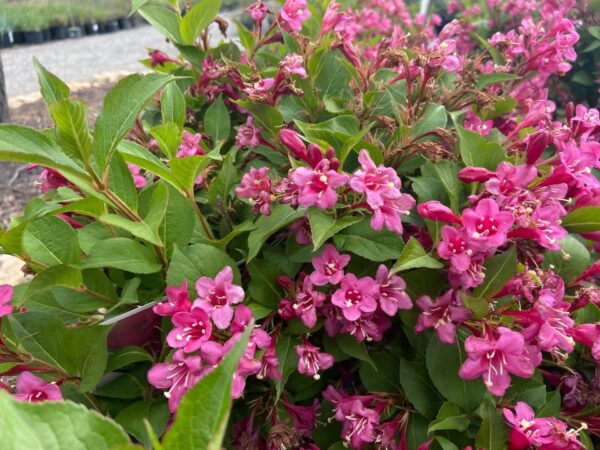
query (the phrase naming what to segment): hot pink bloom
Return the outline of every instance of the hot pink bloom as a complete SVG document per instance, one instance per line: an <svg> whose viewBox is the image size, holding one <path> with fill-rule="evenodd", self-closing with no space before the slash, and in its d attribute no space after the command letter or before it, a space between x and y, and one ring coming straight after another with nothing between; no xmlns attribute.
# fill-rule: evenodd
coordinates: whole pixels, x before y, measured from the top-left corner
<svg viewBox="0 0 600 450"><path fill-rule="evenodd" d="M261 138L260 133L262 129L254 125L254 120L252 116L248 116L247 120L245 125L240 125L236 137L236 144L240 147L252 148L256 148L260 146L261 142Z"/></svg>
<svg viewBox="0 0 600 450"><path fill-rule="evenodd" d="M317 414L320 408L320 403L318 399L315 399L312 405L304 406L291 404L284 400L281 401L283 404L286 410L292 419L294 425L294 429L306 436L310 436L316 425Z"/></svg>
<svg viewBox="0 0 600 450"><path fill-rule="evenodd" d="M469 319L472 314L470 310L463 306L453 290L449 290L443 295L436 298L435 302L428 296L422 296L416 299L416 304L423 311L419 316L414 331L421 332L429 328L435 329L436 334L439 340L444 343L451 344L455 343L456 324L461 323Z"/></svg>
<svg viewBox="0 0 600 450"><path fill-rule="evenodd" d="M328 369L333 366L334 360L333 356L327 353L320 352L318 347L311 345L306 339L303 344L295 346L295 350L298 357L298 370L301 374L312 377L316 380L320 379L319 371Z"/></svg>
<svg viewBox="0 0 600 450"><path fill-rule="evenodd" d="M147 183L147 178L141 175L140 176L141 168L132 164L126 164L129 169L131 173L134 183L137 188L141 188L145 186Z"/></svg>
<svg viewBox="0 0 600 450"><path fill-rule="evenodd" d="M175 59L171 58L163 52L157 49L148 52L151 59L150 63L152 67L161 66L168 62L171 62L177 64L181 64L181 62Z"/></svg>
<svg viewBox="0 0 600 450"><path fill-rule="evenodd" d="M499 327L493 332L489 332L482 338L470 336L465 340L465 348L468 358L459 370L459 375L464 379L471 380L483 376L484 383L490 392L501 397L510 385L510 373L523 378L529 378L533 376L536 366L541 360L541 355L537 355L525 345L525 341L522 335L504 327Z"/></svg>
<svg viewBox="0 0 600 450"><path fill-rule="evenodd" d="M494 200L487 198L480 201L477 205L475 209L466 209L462 215L462 222L465 227L468 237L474 242L484 247L498 247L505 243L507 239L507 233L513 224L515 219L510 212L500 212L498 205Z"/></svg>
<svg viewBox="0 0 600 450"><path fill-rule="evenodd" d="M260 0L247 7L246 11L251 17L255 22L262 22L265 18L268 12L267 6Z"/></svg>
<svg viewBox="0 0 600 450"><path fill-rule="evenodd" d="M287 0L281 9L279 18L283 21L284 28L286 28L291 31L300 31L302 28L302 23L312 16L308 9L306 0Z"/></svg>
<svg viewBox="0 0 600 450"><path fill-rule="evenodd" d="M178 312L173 315L172 320L174 327L167 335L167 344L173 348L181 348L187 353L195 351L201 347L202 343L206 341L211 337L212 329L208 313L203 309L199 307L194 307L188 312Z"/></svg>
<svg viewBox="0 0 600 450"><path fill-rule="evenodd" d="M471 264L471 258L475 252L475 250L467 236L464 229L458 229L448 226L444 226L441 231L441 235L442 239L439 244L437 250L440 257L450 261L453 267L460 272L463 272L467 270Z"/></svg>
<svg viewBox="0 0 600 450"><path fill-rule="evenodd" d="M200 142L203 136L199 133L193 134L185 130L183 132L182 140L179 146L177 156L178 158L185 157L200 155L205 155L204 149L200 146Z"/></svg>
<svg viewBox="0 0 600 450"><path fill-rule="evenodd" d="M337 204L338 196L336 189L346 184L348 180L348 176L329 169L330 165L329 160L324 159L313 169L302 167L297 168L292 175L292 180L299 188L299 204L304 207L316 205L322 209L327 209L332 208Z"/></svg>
<svg viewBox="0 0 600 450"><path fill-rule="evenodd" d="M493 120L488 120L484 121L477 116L468 108L464 124L464 128L470 131L474 132L483 136L489 135L493 128Z"/></svg>
<svg viewBox="0 0 600 450"><path fill-rule="evenodd" d="M294 222L290 227L290 232L294 233L296 242L300 245L308 245L312 243L312 236L309 222L305 217Z"/></svg>
<svg viewBox="0 0 600 450"><path fill-rule="evenodd" d="M350 262L350 255L340 255L332 244L327 244L324 248L323 252L320 256L312 258L312 264L315 270L310 276L312 283L318 286L323 286L327 284L337 285L341 281L344 275L343 268Z"/></svg>
<svg viewBox="0 0 600 450"><path fill-rule="evenodd" d="M429 202L422 203L417 206L417 210L420 215L424 218L436 221L442 221L442 222L459 224L461 223L460 219L456 216L452 210L438 201L427 201Z"/></svg>
<svg viewBox="0 0 600 450"><path fill-rule="evenodd" d="M335 0L331 0L324 15L321 29L320 36L324 35L335 28L340 21L343 15L339 12L341 5Z"/></svg>
<svg viewBox="0 0 600 450"><path fill-rule="evenodd" d="M259 100L265 101L269 96L271 90L275 84L275 78L265 78L245 87L244 90L250 97Z"/></svg>
<svg viewBox="0 0 600 450"><path fill-rule="evenodd" d="M232 322L231 323L229 329L233 334L242 333L245 331L246 327L250 324L253 319L253 314L250 308L243 304L240 304L236 306Z"/></svg>
<svg viewBox="0 0 600 450"><path fill-rule="evenodd" d="M415 206L416 202L413 197L407 194L400 194L399 198L392 198L384 197L384 201L383 205L373 210L373 216L370 223L372 229L378 231L382 229L384 225L391 231L400 235L403 233L403 228L401 220L401 215L409 215L411 209Z"/></svg>
<svg viewBox="0 0 600 450"><path fill-rule="evenodd" d="M281 61L279 66L282 73L288 76L292 75L296 75L302 78L307 78L307 73L305 68L304 68L302 56L292 53L285 56Z"/></svg>
<svg viewBox="0 0 600 450"><path fill-rule="evenodd" d="M367 202L371 208L375 209L384 205L385 201L385 197L395 198L399 198L400 194L400 179L394 169L386 167L382 165L376 166L366 150L361 150L358 159L362 168L357 170L350 179L349 184L354 191L362 193L366 195Z"/></svg>
<svg viewBox="0 0 600 450"><path fill-rule="evenodd" d="M346 443L353 448L358 449L364 448L365 444L374 442L378 434L377 429L379 425L380 415L376 410L365 407L359 398L351 402L347 411L342 412L343 425L342 436ZM335 417L339 419L338 414ZM338 413L340 412L338 407Z"/></svg>
<svg viewBox="0 0 600 450"><path fill-rule="evenodd" d="M235 190L236 194L242 198L248 198L253 206L253 212L265 215L270 215L271 211L270 207L273 195L272 188L272 183L268 175L269 167L262 167L258 169L251 167L249 171L243 176L239 186Z"/></svg>
<svg viewBox="0 0 600 450"><path fill-rule="evenodd" d="M50 191L48 190L57 189L60 187L69 185L69 181L65 178L58 172L54 169L44 168L40 174L38 178L41 181L40 192L43 193ZM37 168L39 166L33 165L28 167L28 171L29 170Z"/></svg>
<svg viewBox="0 0 600 450"><path fill-rule="evenodd" d="M0 317L2 317L11 314L15 308L10 304L12 298L14 289L11 285L6 284L4 285L0 285Z"/></svg>
<svg viewBox="0 0 600 450"><path fill-rule="evenodd" d="M594 108L588 108L582 104L578 104L575 109L575 114L570 121L570 125L576 135L594 130L598 126L600 126L600 112Z"/></svg>
<svg viewBox="0 0 600 450"><path fill-rule="evenodd" d="M317 308L323 305L326 295L314 289L312 282L310 277L307 276L302 279L301 283L297 288L296 294L291 303L292 310L297 318L301 319L305 326L312 328L316 326L317 318Z"/></svg>
<svg viewBox="0 0 600 450"><path fill-rule="evenodd" d="M159 363L154 365L147 374L148 382L157 388L165 390L164 395L169 399L169 410L174 414L184 394L195 385L200 378L202 373L200 356L186 356L183 350L178 350L173 355L172 362L168 363Z"/></svg>
<svg viewBox="0 0 600 450"><path fill-rule="evenodd" d="M358 342L369 341L375 341L377 342L382 340L384 332L388 330L392 324L386 315L377 309L374 313L363 313L359 319L352 321L342 318L340 332L352 335ZM327 320L324 324L326 328L335 329L335 324L330 322L328 325ZM340 310L334 307L335 309Z"/></svg>
<svg viewBox="0 0 600 450"><path fill-rule="evenodd" d="M600 362L600 324L593 324L589 323L580 325L571 330L570 333L574 340L582 344L591 349L592 357L598 362Z"/></svg>
<svg viewBox="0 0 600 450"><path fill-rule="evenodd" d="M241 287L233 284L233 272L230 266L226 266L217 275L214 280L207 277L202 277L195 283L199 298L194 303L194 307L198 306L208 312L217 328L222 329L226 329L231 322L234 312L231 305L239 303L244 299L244 292Z"/></svg>
<svg viewBox="0 0 600 450"><path fill-rule="evenodd" d="M266 378L270 378L274 380L281 380L282 376L281 372L279 368L279 360L276 353L276 348L273 341L272 345L267 348L263 354L261 361L261 367L259 371L256 375L257 379L261 380Z"/></svg>
<svg viewBox="0 0 600 450"><path fill-rule="evenodd" d="M353 274L346 274L341 282L341 287L332 294L331 303L342 309L343 316L346 320L355 321L359 319L363 313L367 313L374 312L377 308L377 303L375 299L377 295L377 285L371 277L364 277L359 279Z"/></svg>
<svg viewBox="0 0 600 450"><path fill-rule="evenodd" d="M63 399L63 397L59 387L53 383L49 383L42 379L35 376L29 372L26 371L21 373L17 380L14 398L20 401L31 402L54 401L58 401Z"/></svg>
<svg viewBox="0 0 600 450"><path fill-rule="evenodd" d="M537 169L533 166L525 165L515 166L507 162L501 162L498 166L494 177L493 177L486 182L486 187L487 191L498 196L505 196L517 192L528 185L532 181L537 177Z"/></svg>
<svg viewBox="0 0 600 450"><path fill-rule="evenodd" d="M166 292L167 296L167 300L160 303L153 307L154 313L161 316L171 316L178 312L188 312L191 308L191 303L189 299L188 289L186 280L184 281L181 287L173 286L167 287Z"/></svg>
<svg viewBox="0 0 600 450"><path fill-rule="evenodd" d="M386 314L393 317L399 309L411 309L412 305L411 298L405 293L406 283L400 276L394 274L390 274L388 269L385 265L381 264L378 269L376 276L376 281L378 285L379 293L378 299L381 310Z"/></svg>

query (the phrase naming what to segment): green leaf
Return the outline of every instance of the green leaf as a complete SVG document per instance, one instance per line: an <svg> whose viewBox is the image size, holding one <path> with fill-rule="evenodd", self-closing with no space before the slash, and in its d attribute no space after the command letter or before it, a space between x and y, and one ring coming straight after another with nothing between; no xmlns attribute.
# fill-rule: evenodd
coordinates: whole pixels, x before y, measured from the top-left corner
<svg viewBox="0 0 600 450"><path fill-rule="evenodd" d="M56 169L63 173L78 176L86 176L84 170L66 155L57 144L52 141L42 133L26 127L16 125L0 124L0 160L35 164Z"/></svg>
<svg viewBox="0 0 600 450"><path fill-rule="evenodd" d="M140 111L147 101L163 86L172 78L166 75L153 73L144 75L138 74L129 75L118 82L108 93L104 99L103 107L96 121L94 132L95 142L95 150L94 155L99 166L103 170L109 165L112 155L118 144L132 128Z"/></svg>
<svg viewBox="0 0 600 450"><path fill-rule="evenodd" d="M498 73L492 73L479 75L476 85L477 89L481 90L490 85L495 84L504 83L502 82L517 80L521 78L517 75L510 73L504 73L500 72Z"/></svg>
<svg viewBox="0 0 600 450"><path fill-rule="evenodd" d="M335 338L335 342L342 352L347 355L351 357L367 363L373 367L373 369L377 370L375 363L369 354L364 343L365 342L358 342L354 336L347 334L338 334Z"/></svg>
<svg viewBox="0 0 600 450"><path fill-rule="evenodd" d="M600 207L596 206L580 207L572 211L562 220L562 226L572 233L588 233L598 231L600 230Z"/></svg>
<svg viewBox="0 0 600 450"><path fill-rule="evenodd" d="M42 96L48 104L61 101L69 98L70 90L68 86L54 74L50 72L40 63L38 59L34 57L33 62L37 74Z"/></svg>
<svg viewBox="0 0 600 450"><path fill-rule="evenodd" d="M63 220L52 216L45 216L40 219L34 220L28 224L23 235L23 247L28 254L34 261L42 263L50 267L55 265L77 263L79 260L80 252L77 234L70 225Z"/></svg>
<svg viewBox="0 0 600 450"><path fill-rule="evenodd" d="M24 293L23 294L23 302L27 301L32 296L47 289L57 286L62 286L76 289L80 287L83 281L81 271L70 266L62 265L55 265L40 273L28 284Z"/></svg>
<svg viewBox="0 0 600 450"><path fill-rule="evenodd" d="M517 266L517 256L515 247L513 246L508 250L491 257L486 260L484 264L484 270L485 276L484 283L476 288L473 293L473 297L480 297L486 299L491 299L515 274Z"/></svg>
<svg viewBox="0 0 600 450"><path fill-rule="evenodd" d="M185 97L175 82L167 84L167 85L164 89L160 99L160 103L163 122L171 122L176 124L181 129L183 128L186 116L186 112Z"/></svg>
<svg viewBox="0 0 600 450"><path fill-rule="evenodd" d="M413 406L422 414L426 417L431 419L435 416L442 402L442 399L433 386L424 364L420 362L413 362L402 359L400 363L400 383L405 395Z"/></svg>
<svg viewBox="0 0 600 450"><path fill-rule="evenodd" d="M169 183L179 190L182 188L176 178L172 175L170 169L159 159L148 150L131 141L122 141L118 146L118 151L126 162L137 166L158 176L163 180Z"/></svg>
<svg viewBox="0 0 600 450"><path fill-rule="evenodd" d="M195 43L196 39L205 28L209 26L219 12L221 5L221 0L201 0L188 11L180 24L180 33L184 43L191 45Z"/></svg>
<svg viewBox="0 0 600 450"><path fill-rule="evenodd" d="M447 114L444 106L438 104L430 103L422 117L411 127L410 134L415 140L437 128L445 128L447 123Z"/></svg>
<svg viewBox="0 0 600 450"><path fill-rule="evenodd" d="M546 401L543 406L537 409L536 416L540 418L549 417L560 417L561 411L561 396L559 390L555 390L547 394Z"/></svg>
<svg viewBox="0 0 600 450"><path fill-rule="evenodd" d="M111 450L118 446L130 444L129 440L121 427L109 419L80 405L69 401L32 403L20 402L13 399L6 392L0 392L0 441L4 450Z"/></svg>
<svg viewBox="0 0 600 450"><path fill-rule="evenodd" d="M172 159L176 157L181 138L181 131L179 126L172 122L164 122L151 129L150 132L151 136L155 139L159 147L163 153L168 159ZM174 83L170 83L169 85L174 85Z"/></svg>
<svg viewBox="0 0 600 450"><path fill-rule="evenodd" d="M155 402L151 403L145 400L131 404L118 413L115 419L128 433L144 444L145 448L151 448L151 439L145 425L144 421L147 420L150 424L155 434L162 435L170 415L167 403L166 401Z"/></svg>
<svg viewBox="0 0 600 450"><path fill-rule="evenodd" d="M147 274L159 272L162 267L156 260L154 253L148 248L142 244L131 239L118 237L101 241L92 247L87 258L82 263L80 267L84 269L91 268L99 268L110 267L119 269L133 273Z"/></svg>
<svg viewBox="0 0 600 450"><path fill-rule="evenodd" d="M443 344L435 337L431 337L426 354L426 361L429 374L434 385L441 394L447 399L460 406L467 412L475 410L481 402L486 390L481 380L467 381L462 379L458 374L459 369L467 358L463 348L464 341L461 337L457 335L456 343L452 345Z"/></svg>
<svg viewBox="0 0 600 450"><path fill-rule="evenodd" d="M194 449L221 450L225 431L232 403L231 392L232 379L240 358L245 348L251 330L254 327L250 324L243 335L236 344L227 354L218 367L200 380L183 398L177 412L177 418L165 436L163 444L165 450L187 450Z"/></svg>
<svg viewBox="0 0 600 450"><path fill-rule="evenodd" d="M494 142L489 142L483 137L478 134L472 132L465 129L461 125L456 125L459 139L459 150L462 159L466 166L483 167L491 171L495 171L499 163L507 158L504 149L498 144Z"/></svg>
<svg viewBox="0 0 600 450"><path fill-rule="evenodd" d="M429 432L441 430L450 430L465 431L469 425L470 421L467 415L463 413L457 405L451 402L445 402L440 409L435 420L431 424L429 427Z"/></svg>
<svg viewBox="0 0 600 450"><path fill-rule="evenodd" d="M362 217L350 216L346 216L336 220L326 212L316 207L310 207L307 213L310 225L313 242L313 249L316 250L322 246L327 240L342 230L357 222L361 221Z"/></svg>
<svg viewBox="0 0 600 450"><path fill-rule="evenodd" d="M223 251L210 245L199 244L182 248L175 247L173 253L167 273L167 284L170 286L180 286L183 281L187 281L190 289L194 289L193 285L196 280L202 276L213 277L226 266L230 266L233 270L235 283L240 283L240 275L235 261Z"/></svg>
<svg viewBox="0 0 600 450"><path fill-rule="evenodd" d="M206 111L204 118L204 126L207 133L213 138L214 142L217 142L228 138L230 133L231 123L229 112L222 99L220 96Z"/></svg>
<svg viewBox="0 0 600 450"><path fill-rule="evenodd" d="M287 205L280 204L272 206L271 215L267 216L260 216L255 223L256 229L250 232L248 239L248 249L247 262L249 262L257 256L267 239L276 232L300 218L306 213L303 209L293 209Z"/></svg>
<svg viewBox="0 0 600 450"><path fill-rule="evenodd" d="M239 37L241 43L245 50L249 53L251 52L254 46L254 37L252 32L247 28L238 20L233 20L236 26L236 30Z"/></svg>
<svg viewBox="0 0 600 450"><path fill-rule="evenodd" d="M459 212L459 204L462 199L463 187L462 183L458 177L458 173L461 169L456 163L448 161L439 161L434 164L430 162L425 163L421 168L423 176L438 179L446 192L450 201L450 205L452 210L457 213Z"/></svg>
<svg viewBox="0 0 600 450"><path fill-rule="evenodd" d="M298 357L295 350L295 345L299 345L300 341L298 337L287 334L281 334L276 341L276 354L279 361L279 368L282 374L281 379L275 381L277 395L277 399L279 398L291 374L297 370L298 362Z"/></svg>
<svg viewBox="0 0 600 450"><path fill-rule="evenodd" d="M568 283L572 281L578 276L583 273L592 262L590 254L586 247L578 239L573 236L569 235L560 242L561 251L547 251L544 255L544 259L542 267L546 268L550 268L564 279Z"/></svg>
<svg viewBox="0 0 600 450"><path fill-rule="evenodd" d="M160 238L154 230L145 222L135 222L115 214L107 214L99 217L98 220L103 223L120 228L130 233L134 236L156 245L162 245Z"/></svg>
<svg viewBox="0 0 600 450"><path fill-rule="evenodd" d="M400 391L400 366L398 360L390 354L385 352L371 353L371 357L375 364L375 368L370 364L365 362L361 362L359 372L362 383L369 392L380 392L395 393Z"/></svg>
<svg viewBox="0 0 600 450"><path fill-rule="evenodd" d="M106 372L111 372L137 362L148 361L153 362L153 357L147 351L140 347L134 346L128 346L116 350L112 350L108 356L108 360L105 368Z"/></svg>
<svg viewBox="0 0 600 450"><path fill-rule="evenodd" d="M89 160L91 150L92 142L87 120L87 105L83 102L79 100L69 100L65 99L50 105L49 108L50 113L56 125L56 136L57 142L67 154L73 158L79 159L85 161Z"/></svg>
<svg viewBox="0 0 600 450"><path fill-rule="evenodd" d="M195 223L195 213L191 204L188 200L173 187L167 185L168 198L162 221L160 224L158 231L161 240L170 254L174 245L182 247L186 246L192 237ZM149 218L149 214L145 219L146 222Z"/></svg>
<svg viewBox="0 0 600 450"><path fill-rule="evenodd" d="M334 236L334 242L338 250L351 252L357 255L375 262L382 262L400 257L404 247L404 243L401 237L393 233L386 230L374 231L370 226L369 219L364 219L360 222L352 225L345 229L340 233Z"/></svg>
<svg viewBox="0 0 600 450"><path fill-rule="evenodd" d="M482 419L482 422L478 433L476 437L476 443L479 448L483 448L487 450L499 450L507 448L507 430L502 416L497 410L494 402L488 398L483 401L477 412Z"/></svg>
<svg viewBox="0 0 600 450"><path fill-rule="evenodd" d="M443 450L458 450L459 448L453 443L449 440L441 436L435 436L435 439L442 449Z"/></svg>
<svg viewBox="0 0 600 450"><path fill-rule="evenodd" d="M274 262L267 259L263 260L255 259L247 264L247 269L251 277L248 288L250 294L253 299L262 305L268 307L272 310L276 310L281 296L280 289L277 284L277 278L284 273L281 266Z"/></svg>
<svg viewBox="0 0 600 450"><path fill-rule="evenodd" d="M161 6L147 5L138 9L140 15L150 23L155 28L168 38L175 43L183 43L179 28L179 19L175 13L169 9Z"/></svg>
<svg viewBox="0 0 600 450"><path fill-rule="evenodd" d="M438 269L443 267L442 263L434 258L429 256L417 239L412 236L404 248L399 258L392 268L392 272L397 272L417 268L425 268Z"/></svg>
<svg viewBox="0 0 600 450"><path fill-rule="evenodd" d="M215 155L210 155L199 155L176 158L172 159L169 163L173 177L181 188L186 192L193 192L195 184L199 174L203 170L215 159Z"/></svg>
<svg viewBox="0 0 600 450"><path fill-rule="evenodd" d="M307 140L318 145L326 144L338 148L343 147L346 141L356 135L360 130L360 122L356 117L348 115L342 115L317 124L304 123L298 120L294 121L296 125L302 132Z"/></svg>
<svg viewBox="0 0 600 450"><path fill-rule="evenodd" d="M259 126L263 128L273 136L275 136L279 127L283 124L283 117L279 110L270 105L259 103L254 103L247 101L237 101L236 103L251 113Z"/></svg>
<svg viewBox="0 0 600 450"><path fill-rule="evenodd" d="M108 187L123 203L133 210L137 210L138 204L138 193L131 171L119 153L116 153L110 162L109 169Z"/></svg>
<svg viewBox="0 0 600 450"><path fill-rule="evenodd" d="M78 328L70 329L65 333L62 345L61 352L68 360L67 367L70 375L79 377L81 380L77 391L84 393L94 389L100 380L104 372L108 358L106 339L110 328L99 326L87 326Z"/></svg>
<svg viewBox="0 0 600 450"><path fill-rule="evenodd" d="M462 301L463 305L473 312L473 318L481 318L487 315L489 311L489 306L488 301L481 297L463 296Z"/></svg>

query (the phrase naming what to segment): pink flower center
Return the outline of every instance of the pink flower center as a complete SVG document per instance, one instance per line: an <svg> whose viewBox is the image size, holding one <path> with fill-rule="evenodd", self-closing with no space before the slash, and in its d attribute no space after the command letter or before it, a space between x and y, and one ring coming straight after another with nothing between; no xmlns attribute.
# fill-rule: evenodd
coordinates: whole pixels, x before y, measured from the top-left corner
<svg viewBox="0 0 600 450"><path fill-rule="evenodd" d="M351 290L347 290L345 296L346 300L346 304L348 307L359 304L362 300L362 294L359 290L353 289L349 289Z"/></svg>
<svg viewBox="0 0 600 450"><path fill-rule="evenodd" d="M456 238L451 239L448 245L449 250L454 254L460 254L464 252L467 248L467 244L465 240L459 237L454 237Z"/></svg>
<svg viewBox="0 0 600 450"><path fill-rule="evenodd" d="M472 234L474 238L491 236L495 234L498 230L496 223L495 217L484 216L478 220L476 227L476 231Z"/></svg>
<svg viewBox="0 0 600 450"><path fill-rule="evenodd" d="M188 342L194 340L201 339L206 333L206 324L202 321L194 321L191 325L186 327L182 328L182 332L176 335L176 339L179 341L183 341Z"/></svg>
<svg viewBox="0 0 600 450"><path fill-rule="evenodd" d="M329 276L331 276L338 272L338 267L336 262L334 261L330 261L325 264L324 269L324 273Z"/></svg>

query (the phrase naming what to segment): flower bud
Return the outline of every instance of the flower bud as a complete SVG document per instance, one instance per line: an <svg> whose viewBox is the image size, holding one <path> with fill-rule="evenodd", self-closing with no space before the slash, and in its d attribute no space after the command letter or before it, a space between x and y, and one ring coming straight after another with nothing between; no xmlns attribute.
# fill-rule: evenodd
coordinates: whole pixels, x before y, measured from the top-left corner
<svg viewBox="0 0 600 450"><path fill-rule="evenodd" d="M540 157L548 145L551 141L551 136L549 132L545 130L541 130L529 136L528 135L526 146L526 161L528 165L534 164Z"/></svg>
<svg viewBox="0 0 600 450"><path fill-rule="evenodd" d="M462 181L467 183L480 182L484 182L495 176L495 173L484 168L480 167L467 167L460 170L458 174L458 178Z"/></svg>
<svg viewBox="0 0 600 450"><path fill-rule="evenodd" d="M294 131L289 129L282 129L279 134L280 142L286 147L297 157L305 161L307 157L307 151L306 147L304 143L300 138L298 134Z"/></svg>
<svg viewBox="0 0 600 450"><path fill-rule="evenodd" d="M316 167L323 159L323 154L321 148L315 144L310 144L308 148L307 161L312 167Z"/></svg>
<svg viewBox="0 0 600 450"><path fill-rule="evenodd" d="M461 223L460 219L456 216L452 210L441 203L437 201L428 201L417 206L417 210L420 215L424 218L436 221L440 221L448 223L454 223L459 224Z"/></svg>
<svg viewBox="0 0 600 450"><path fill-rule="evenodd" d="M575 106L573 102L570 102L566 105L565 110L565 114L566 122L569 123L574 116L575 114Z"/></svg>

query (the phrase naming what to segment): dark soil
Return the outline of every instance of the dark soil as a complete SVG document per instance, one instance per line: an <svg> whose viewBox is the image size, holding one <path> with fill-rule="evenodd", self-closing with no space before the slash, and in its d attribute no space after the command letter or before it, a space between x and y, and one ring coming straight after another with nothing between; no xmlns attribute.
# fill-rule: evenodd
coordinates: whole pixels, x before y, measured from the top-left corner
<svg viewBox="0 0 600 450"><path fill-rule="evenodd" d="M32 198L39 195L39 184L38 179L41 169L28 169L28 164L20 164L0 163L0 224L6 226L10 221L10 217L21 212L25 204ZM51 127L52 123L47 112L46 107L42 99L19 105L19 107L10 109L10 117L12 123L39 129ZM102 106L102 101L106 93L112 86L114 82L102 81L93 81L87 86L72 92L72 97L85 101L88 105L88 116L90 124L93 124Z"/></svg>

